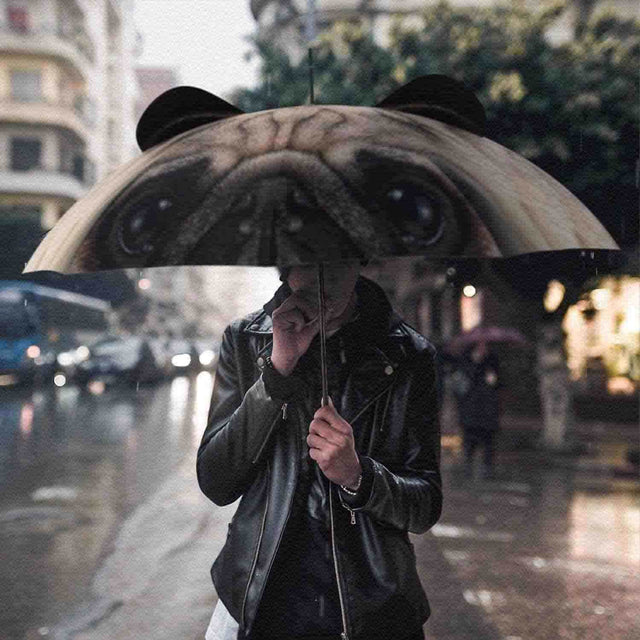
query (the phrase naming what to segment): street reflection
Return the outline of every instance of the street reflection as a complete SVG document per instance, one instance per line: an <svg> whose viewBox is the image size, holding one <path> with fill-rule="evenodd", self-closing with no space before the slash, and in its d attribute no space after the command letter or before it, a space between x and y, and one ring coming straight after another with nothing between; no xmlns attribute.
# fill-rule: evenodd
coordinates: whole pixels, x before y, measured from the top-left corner
<svg viewBox="0 0 640 640"><path fill-rule="evenodd" d="M112 539L129 513L156 490L186 455L192 453L204 430L212 388L212 375L203 371L196 376L177 378L151 386L108 386L98 392L72 385L36 389L27 387L3 388L0 392L0 581L0 637L23 639L37 637L39 627L52 628L61 617L78 607L88 596L93 575Z"/></svg>
<svg viewBox="0 0 640 640"><path fill-rule="evenodd" d="M570 552L572 557L579 559L593 559L637 567L640 563L640 501L637 495L621 494L594 494L578 491L573 497L570 508Z"/></svg>

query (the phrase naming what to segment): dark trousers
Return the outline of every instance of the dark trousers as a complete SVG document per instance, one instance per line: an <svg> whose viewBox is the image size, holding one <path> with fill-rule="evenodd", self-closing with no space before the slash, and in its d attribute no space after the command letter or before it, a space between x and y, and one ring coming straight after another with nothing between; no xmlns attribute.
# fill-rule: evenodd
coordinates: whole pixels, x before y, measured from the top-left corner
<svg viewBox="0 0 640 640"><path fill-rule="evenodd" d="M485 470L490 471L493 467L495 447L495 433L492 431L482 431L465 429L463 435L463 445L466 470L472 470L474 454L478 448L482 448L483 452L483 463Z"/></svg>

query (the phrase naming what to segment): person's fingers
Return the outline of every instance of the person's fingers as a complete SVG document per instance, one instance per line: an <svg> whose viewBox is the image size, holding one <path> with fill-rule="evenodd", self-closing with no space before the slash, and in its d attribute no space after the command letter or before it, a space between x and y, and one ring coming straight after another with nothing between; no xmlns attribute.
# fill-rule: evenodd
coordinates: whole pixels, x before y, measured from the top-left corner
<svg viewBox="0 0 640 640"><path fill-rule="evenodd" d="M348 435L352 433L351 425L340 416L334 406L330 399L330 403L318 409L314 415L314 419L318 419L327 423L335 430L341 433Z"/></svg>
<svg viewBox="0 0 640 640"><path fill-rule="evenodd" d="M329 423L321 419L314 419L310 424L309 430L310 434L318 436L330 443L336 446L344 446L350 433L335 428Z"/></svg>
<svg viewBox="0 0 640 640"><path fill-rule="evenodd" d="M273 313L273 317L276 317L284 313L293 309L298 309L301 311L306 323L318 315L317 308L305 296L294 293L287 298L283 302Z"/></svg>
<svg viewBox="0 0 640 640"><path fill-rule="evenodd" d="M313 449L327 450L335 447L336 445L330 441L314 433L310 433L307 437L306 441L309 447Z"/></svg>

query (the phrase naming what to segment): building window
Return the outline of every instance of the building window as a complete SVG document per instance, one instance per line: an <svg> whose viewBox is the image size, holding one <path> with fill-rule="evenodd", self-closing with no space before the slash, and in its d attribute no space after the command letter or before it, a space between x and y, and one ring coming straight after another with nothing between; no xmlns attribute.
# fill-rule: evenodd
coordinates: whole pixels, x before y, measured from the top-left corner
<svg viewBox="0 0 640 640"><path fill-rule="evenodd" d="M42 100L41 72L38 70L11 70L11 92L14 100L22 102L38 102Z"/></svg>
<svg viewBox="0 0 640 640"><path fill-rule="evenodd" d="M7 13L8 23L11 31L22 33L27 33L29 30L29 22L27 9L23 7L9 6L7 9Z"/></svg>
<svg viewBox="0 0 640 640"><path fill-rule="evenodd" d="M41 168L42 143L40 139L36 138L28 138L16 137L11 139L11 169L15 171L27 171L33 169Z"/></svg>

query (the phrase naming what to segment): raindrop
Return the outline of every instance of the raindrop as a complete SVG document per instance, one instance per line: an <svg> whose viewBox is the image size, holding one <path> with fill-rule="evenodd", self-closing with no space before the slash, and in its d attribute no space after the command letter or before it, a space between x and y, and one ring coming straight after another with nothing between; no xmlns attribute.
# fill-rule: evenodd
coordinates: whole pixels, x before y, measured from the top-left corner
<svg viewBox="0 0 640 640"><path fill-rule="evenodd" d="M604 614L606 610L604 607L600 606L596 606L593 611L595 615L602 615Z"/></svg>
<svg viewBox="0 0 640 640"><path fill-rule="evenodd" d="M38 630L38 634L42 636L45 636L49 634L49 628L47 627L40 627Z"/></svg>
<svg viewBox="0 0 640 640"><path fill-rule="evenodd" d="M136 381L136 394L139 390L139 385L140 385L139 381Z"/></svg>

